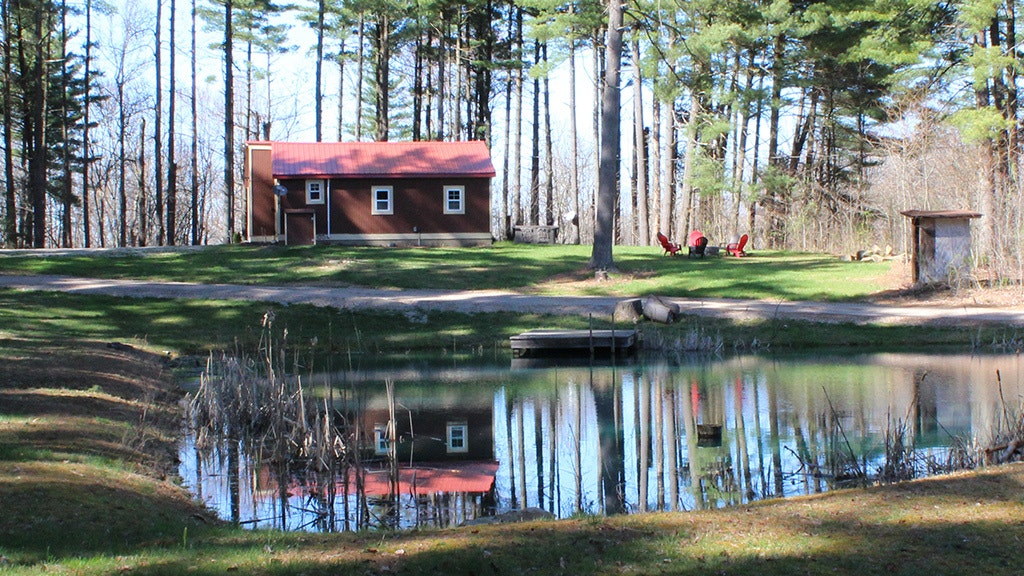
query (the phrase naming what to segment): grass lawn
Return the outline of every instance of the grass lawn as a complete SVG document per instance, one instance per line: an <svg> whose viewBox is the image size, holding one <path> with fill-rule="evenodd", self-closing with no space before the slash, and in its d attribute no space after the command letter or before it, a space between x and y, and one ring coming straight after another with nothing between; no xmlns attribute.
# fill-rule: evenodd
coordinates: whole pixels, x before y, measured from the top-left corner
<svg viewBox="0 0 1024 576"><path fill-rule="evenodd" d="M677 574L788 575L793 574L1020 575L1020 554L1015 544L1024 537L1024 504L1020 496L1024 480L1024 465L1013 465L893 486L831 492L820 496L768 501L722 510L563 520L400 533L312 534L234 529L216 522L163 474L170 469L177 421L174 386L158 356L139 350L110 348L72 338L28 343L5 336L0 378L0 573L101 575L260 574L285 576L319 574L397 575L436 574Z"/></svg>
<svg viewBox="0 0 1024 576"><path fill-rule="evenodd" d="M297 247L271 246L217 246L166 253L113 252L106 255L33 257L0 255L0 273L47 274L110 278L138 278L207 283L288 284L479 290L500 289L541 294L638 295L689 296L797 300L858 300L884 288L892 263L846 262L825 254L754 251L748 258L714 257L695 259L663 256L660 249L652 247L615 247L617 271L608 282L595 282L588 266L590 246L498 244L488 247L470 248L400 248L319 246Z"/></svg>
<svg viewBox="0 0 1024 576"><path fill-rule="evenodd" d="M217 522L173 482L181 398L165 354L188 356L235 347L250 351L260 335L262 317L273 310L275 328L288 330L291 346L327 354L385 354L411 352L496 355L512 333L550 325L553 319L534 315L499 315L364 313L253 303L134 299L0 290L0 574L373 574L750 574L1021 574L1016 542L1024 537L1024 466L1015 465L894 486L754 504L726 510L653 514L415 532L314 535L233 529ZM525 247L504 244L480 250L222 247L184 254L91 258L0 258L0 273L43 273L219 282L358 284L401 287L515 288L521 291L641 294L743 296L832 299L862 298L888 269L888 264L843 263L824 256L759 253L745 260L664 258L652 249L620 249L616 255L622 271L613 282L597 284L586 278L586 247ZM840 326L778 321L738 324L725 321L689 319L678 325L640 329L711 333L728 343L755 338L782 348L829 344L866 346L918 338L934 344L961 344L990 334L894 327ZM560 326L584 328L584 318L559 318Z"/></svg>

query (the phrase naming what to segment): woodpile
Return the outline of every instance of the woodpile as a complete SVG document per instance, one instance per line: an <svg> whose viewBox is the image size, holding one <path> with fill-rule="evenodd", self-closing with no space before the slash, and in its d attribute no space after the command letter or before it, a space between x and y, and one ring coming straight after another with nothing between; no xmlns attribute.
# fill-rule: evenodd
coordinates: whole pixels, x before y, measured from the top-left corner
<svg viewBox="0 0 1024 576"><path fill-rule="evenodd" d="M895 254L893 246L887 245L883 248L875 245L868 249L859 250L852 254L847 254L840 257L844 261L859 261L878 262L895 260L903 257L903 254Z"/></svg>
<svg viewBox="0 0 1024 576"><path fill-rule="evenodd" d="M642 298L635 298L622 301L617 304L614 315L614 319L636 322L645 319L659 323L670 324L676 321L681 312L679 305L658 296L649 296Z"/></svg>

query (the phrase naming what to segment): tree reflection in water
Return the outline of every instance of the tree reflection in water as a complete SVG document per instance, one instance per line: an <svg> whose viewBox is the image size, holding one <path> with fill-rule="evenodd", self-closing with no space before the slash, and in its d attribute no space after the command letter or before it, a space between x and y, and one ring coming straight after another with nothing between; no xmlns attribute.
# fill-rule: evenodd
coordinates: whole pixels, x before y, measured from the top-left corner
<svg viewBox="0 0 1024 576"><path fill-rule="evenodd" d="M911 478L957 466L950 446L974 446L992 436L1005 415L1005 398L1024 398L1022 361L1015 356L942 356L879 354L780 360L751 356L667 364L657 360L616 367L448 366L441 368L415 362L387 367L301 377L255 370L267 390L221 371L223 390L211 400L221 416L211 418L212 405L193 400L193 416L206 413L206 425L197 421L182 454L182 476L195 493L226 518L243 525L326 531L455 525L515 509L541 508L557 516L714 508L769 498L821 492L850 481L870 481L889 468ZM222 416L233 409L249 421L231 424Z"/></svg>

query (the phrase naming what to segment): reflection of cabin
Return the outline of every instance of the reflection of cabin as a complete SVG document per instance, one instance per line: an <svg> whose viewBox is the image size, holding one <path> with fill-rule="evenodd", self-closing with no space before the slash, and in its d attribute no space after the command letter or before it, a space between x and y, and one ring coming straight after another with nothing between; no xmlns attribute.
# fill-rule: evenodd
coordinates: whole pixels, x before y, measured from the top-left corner
<svg viewBox="0 0 1024 576"><path fill-rule="evenodd" d="M981 217L980 213L967 211L953 210L940 211L908 210L901 213L911 219L912 231L912 279L914 283L925 284L947 282L953 277L966 272L969 268L971 248L970 220Z"/></svg>
<svg viewBox="0 0 1024 576"><path fill-rule="evenodd" d="M486 145L482 141L460 142L371 142L317 143L251 142L246 144L244 182L247 198L247 240L254 242L284 242L288 244L311 244L319 241L359 245L477 245L490 243L490 179L496 175Z"/></svg>
<svg viewBox="0 0 1024 576"><path fill-rule="evenodd" d="M494 460L493 411L491 407L470 407L457 409L433 407L400 407L396 411L395 425L396 455L398 462L489 461ZM360 440L366 455L378 458L386 458L389 450L388 413L387 409L368 409L363 412L361 422L362 436Z"/></svg>

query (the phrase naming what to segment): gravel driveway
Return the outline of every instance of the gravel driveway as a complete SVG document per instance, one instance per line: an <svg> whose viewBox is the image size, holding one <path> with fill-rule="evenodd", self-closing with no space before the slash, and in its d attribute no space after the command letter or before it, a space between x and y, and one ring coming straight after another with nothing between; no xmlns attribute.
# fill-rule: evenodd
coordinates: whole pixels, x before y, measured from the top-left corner
<svg viewBox="0 0 1024 576"><path fill-rule="evenodd" d="M389 290L362 288L283 286L261 286L79 278L47 275L32 276L0 275L0 287L22 290L38 290L85 294L100 294L130 297L260 301L290 304L305 304L355 310L366 309L403 311L438 310L474 313L507 311L525 313L611 316L620 297L561 296L539 296L497 291ZM796 302L702 298L670 298L687 314L735 319L754 318L785 318L837 323L876 324L907 324L949 326L971 326L989 324L1024 327L1024 309L971 306L948 307L879 305L867 303Z"/></svg>

